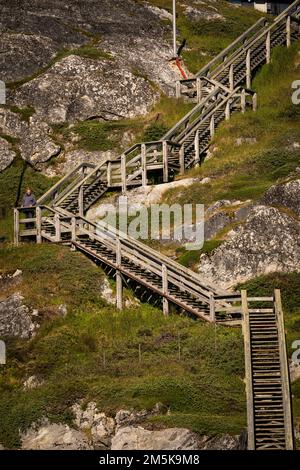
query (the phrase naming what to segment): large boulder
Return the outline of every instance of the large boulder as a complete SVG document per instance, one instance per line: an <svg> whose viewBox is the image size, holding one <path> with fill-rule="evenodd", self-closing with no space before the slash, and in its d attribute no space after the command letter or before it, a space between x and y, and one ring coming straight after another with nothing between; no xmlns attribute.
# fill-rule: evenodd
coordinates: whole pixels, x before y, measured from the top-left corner
<svg viewBox="0 0 300 470"><path fill-rule="evenodd" d="M23 297L19 294L14 294L0 302L0 337L18 337L23 339L27 339L31 337L34 333L37 327L37 325L33 322L30 310L27 306L23 304Z"/></svg>
<svg viewBox="0 0 300 470"><path fill-rule="evenodd" d="M18 145L22 158L31 164L36 165L46 162L61 152L61 146L54 142L51 137L51 128L36 115L32 116L28 121L22 119L19 113L15 112L3 107L0 107L0 132L16 139L19 141Z"/></svg>
<svg viewBox="0 0 300 470"><path fill-rule="evenodd" d="M67 425L61 424L51 424L46 420L39 426L34 425L21 436L22 446L22 450L86 450L91 449L87 436L81 432L71 428Z"/></svg>
<svg viewBox="0 0 300 470"><path fill-rule="evenodd" d="M111 449L114 450L193 450L198 449L198 436L194 433L186 429L178 428L172 428L161 430L150 431L140 427L128 426L126 427L121 427L112 439Z"/></svg>
<svg viewBox="0 0 300 470"><path fill-rule="evenodd" d="M10 143L6 140L0 137L0 172L7 168L13 161L16 156L16 154L12 149L12 147Z"/></svg>
<svg viewBox="0 0 300 470"><path fill-rule="evenodd" d="M158 95L145 78L136 75L129 70L119 66L108 59L94 59L84 58L77 55L70 55L55 64L44 74L18 88L13 95L14 103L21 107L33 106L39 119L50 123L71 122L97 117L106 120L124 117L133 117L139 114L144 114L153 104Z"/></svg>
<svg viewBox="0 0 300 470"><path fill-rule="evenodd" d="M291 210L300 216L300 178L295 180L281 184L272 186L263 196L260 203L264 204L278 206L282 206L287 208Z"/></svg>
<svg viewBox="0 0 300 470"><path fill-rule="evenodd" d="M94 449L105 449L109 448L111 443L111 439L115 429L115 421L112 417L106 416L104 412L99 412L95 402L90 402L84 410L79 404L75 404L72 408L73 412L75 415L74 423L76 424L77 428L84 432L88 432L90 436Z"/></svg>
<svg viewBox="0 0 300 470"><path fill-rule="evenodd" d="M216 249L211 256L203 255L200 259L199 273L225 287L228 287L256 276L273 272L291 272L299 270L300 262L300 222L295 218L273 207L259 205L253 208L247 218L244 224L231 232L228 240Z"/></svg>

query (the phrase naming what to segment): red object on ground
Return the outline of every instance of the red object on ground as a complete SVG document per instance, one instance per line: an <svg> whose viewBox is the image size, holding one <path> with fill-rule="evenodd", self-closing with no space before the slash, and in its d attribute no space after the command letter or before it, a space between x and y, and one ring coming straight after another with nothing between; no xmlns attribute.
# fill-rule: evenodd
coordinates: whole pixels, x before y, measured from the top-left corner
<svg viewBox="0 0 300 470"><path fill-rule="evenodd" d="M177 57L176 60L176 64L183 78L183 79L187 79L187 77L181 65L181 59Z"/></svg>

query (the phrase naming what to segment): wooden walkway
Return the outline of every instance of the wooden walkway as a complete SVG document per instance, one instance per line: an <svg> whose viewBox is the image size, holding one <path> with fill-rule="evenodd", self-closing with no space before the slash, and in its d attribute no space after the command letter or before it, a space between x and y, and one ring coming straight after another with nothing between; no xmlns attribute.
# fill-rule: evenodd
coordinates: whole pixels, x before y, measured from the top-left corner
<svg viewBox="0 0 300 470"><path fill-rule="evenodd" d="M270 61L272 49L278 45L289 46L299 35L300 13L300 0L297 0L284 12L272 22L262 19L235 41L197 74L195 78L178 82L176 86L177 95L196 102L194 108L158 141L141 143L134 145L117 158L104 160L97 165L81 164L65 176L38 200L33 219L22 218L23 208L15 208L14 215L15 245L26 237L34 237L37 243L44 241L67 244L87 255L116 279L117 307L123 308L123 285L127 286L134 290L141 299L161 306L165 315L173 308L208 322L234 326L243 324L245 346L248 417L248 449L293 449L289 380L280 296L278 290L272 298L249 299L245 292L232 294L202 278L197 274L116 229L92 222L85 217L85 212L109 190L120 189L124 194L130 187L147 186L149 175L160 174L163 181L167 182L174 173L184 174L187 168L201 163L220 123L231 118L232 113L239 111L244 112L249 107L255 110L257 106L257 96L251 89L251 78L259 66ZM272 303L268 308L249 309L249 301ZM25 228L29 223L33 224L32 228Z"/></svg>

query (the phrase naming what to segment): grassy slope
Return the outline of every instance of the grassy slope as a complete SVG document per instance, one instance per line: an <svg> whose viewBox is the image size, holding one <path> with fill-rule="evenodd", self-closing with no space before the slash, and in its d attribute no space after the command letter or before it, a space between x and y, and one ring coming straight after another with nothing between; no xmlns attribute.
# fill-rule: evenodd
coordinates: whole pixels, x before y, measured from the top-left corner
<svg viewBox="0 0 300 470"><path fill-rule="evenodd" d="M143 304L139 309L116 313L114 308L104 306L97 294L97 283L101 282L99 271L80 255L70 254L66 249L44 245L40 247L27 246L17 249L2 249L0 271L22 268L24 272L24 283L18 288L25 296L26 302L41 309L46 308L43 296L48 295L50 309L61 303L68 303L70 313L66 319L52 317L45 322L36 338L28 342L11 341L8 348L9 358L8 365L0 371L0 442L8 446L18 446L18 429L24 429L33 421L44 415L55 421L71 421L68 407L80 398L95 399L101 408L109 412L123 406L150 407L159 400L170 407L171 414L154 420L170 425L180 425L205 433L239 432L245 424L242 339L240 331L210 326L177 316L166 319L155 309ZM290 154L283 156L289 160L277 164L286 140L281 145L278 153L273 153L278 141L273 138L279 130L283 140L285 131L291 139L296 139L298 134L293 107L283 105L294 73L282 56L281 61L287 71L286 80L271 76L271 66L266 73L268 80L273 80L273 97L269 99L258 77L255 84L260 91L260 104L265 106L255 116L250 113L245 117L237 116L217 133L216 144L222 141L222 148L215 159L204 164L199 173L205 175L219 174L221 178L203 191L197 187L181 192L181 202L193 200L211 202L221 197L240 198L256 197L279 176L283 176L294 167L294 160L290 163ZM15 201L21 167L19 161L0 176L3 182L1 204L6 207ZM49 181L27 167L23 185L32 185L37 194L49 185ZM248 129L253 129L253 135L259 138L258 145L232 150L234 138L251 133ZM299 329L296 310L285 304L288 315L288 338L296 337ZM21 388L24 378L37 373L44 381L43 387L25 392ZM249 154L258 158L249 160L250 168L255 170L254 190L249 189L243 194L247 172L243 170ZM266 183L259 174L265 158L271 152L271 167L275 172ZM164 117L160 122L171 126L170 112L174 113L174 106L167 100L161 106ZM214 32L209 36L205 31L198 48L204 48L205 41L220 48ZM282 285L277 278L275 284L287 293L284 298L295 296L295 289L289 294L290 276ZM229 32L221 31L222 47L238 34L234 28ZM253 288L256 293L266 284L268 292L271 286L268 279L261 278ZM198 58L193 49L185 56L192 69ZM300 415L299 383L294 386L296 412ZM237 8L235 15L243 14L250 25L254 20ZM142 345L142 363L138 358L138 344ZM197 49L198 36L194 37L193 48ZM265 123L265 119L273 124L270 130ZM280 117L278 102L280 109L288 111ZM180 332L181 358L178 358ZM268 154L261 139L267 143ZM238 21L234 21L232 27L238 26ZM154 0L151 3L168 3ZM43 281L47 274L47 286Z"/></svg>
<svg viewBox="0 0 300 470"><path fill-rule="evenodd" d="M25 429L35 420L45 415L52 420L69 422L71 418L69 408L77 399L94 400L108 413L123 407L150 408L159 401L169 407L171 414L155 419L151 426L161 424L186 426L203 433L239 433L245 424L245 412L243 374L243 356L241 330L212 327L185 317L175 316L164 318L162 312L147 305L120 313L113 308L105 305L99 296L102 274L97 268L80 254L70 253L68 249L45 245L38 246L24 245L17 249L8 247L1 250L0 272L12 271L18 268L23 270L23 282L15 288L23 294L27 304L37 307L45 319L36 337L30 341L8 341L8 365L0 369L0 442L10 447L19 445L18 429ZM35 373L45 382L39 389L22 391L22 383L25 378ZM65 318L59 318L54 314L56 305L67 303L69 315ZM142 360L139 361L139 344L141 344ZM179 340L182 355L179 359ZM11 293L6 290L1 296Z"/></svg>

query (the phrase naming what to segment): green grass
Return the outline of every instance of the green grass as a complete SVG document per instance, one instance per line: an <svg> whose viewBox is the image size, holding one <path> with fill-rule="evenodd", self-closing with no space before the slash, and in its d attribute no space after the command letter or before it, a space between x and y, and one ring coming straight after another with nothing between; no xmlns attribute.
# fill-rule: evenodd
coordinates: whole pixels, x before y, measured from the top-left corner
<svg viewBox="0 0 300 470"><path fill-rule="evenodd" d="M90 151L105 151L112 150L120 152L126 148L121 142L123 134L127 131L132 135L133 143L148 141L159 140L167 131L171 127L189 111L194 105L176 100L163 95L160 100L147 115L132 119L122 119L111 121L82 121L70 126L68 123L56 124L52 125L53 133L53 137L61 144L71 140L74 134L78 136L80 140L74 145L78 148Z"/></svg>
<svg viewBox="0 0 300 470"><path fill-rule="evenodd" d="M116 313L113 308L91 309L72 314L65 320L57 319L43 327L36 338L28 343L12 342L8 344L8 367L2 371L0 378L0 442L9 447L19 445L18 429L25 429L33 422L45 415L54 421L70 422L70 406L80 399L96 401L100 410L110 414L121 408L150 409L159 401L170 409L170 415L155 420L173 426L179 424L200 432L217 434L227 432L239 433L245 425L244 385L241 378L243 374L242 340L240 331L221 328L215 329L187 318L176 317L164 319L162 313L144 304L138 309ZM24 392L20 387L24 376L36 374L45 382L40 388ZM181 359L178 358L178 338L181 334ZM214 417L213 423L219 421L218 428L209 423L209 415ZM139 363L139 343L142 350L142 359ZM106 358L103 365L103 352Z"/></svg>
<svg viewBox="0 0 300 470"><path fill-rule="evenodd" d="M2 105L0 107L6 108L15 113L19 115L21 120L25 122L29 123L31 116L35 113L35 109L32 107L19 108L18 106L14 106Z"/></svg>
<svg viewBox="0 0 300 470"><path fill-rule="evenodd" d="M102 272L81 254L72 253L66 248L44 244L40 246L32 245L23 245L18 248L4 246L0 252L0 272L11 272L18 268L23 271L23 278L17 289L25 298L25 303L38 309L43 319L41 327L36 337L29 341L11 340L7 342L8 364L0 369L0 442L7 447L15 447L20 445L18 430L23 430L45 415L53 422L71 422L70 406L80 399L97 401L99 409L111 414L121 408L151 409L156 402L161 402L170 409L170 414L157 417L155 421L171 426L180 425L199 432L216 434L228 432L236 434L245 426L245 411L243 375L243 352L241 331L237 329L213 328L209 325L176 315L165 318L160 311L146 304L134 309L117 312L114 307L106 306L100 296ZM22 383L27 377L34 374L44 381L38 389L23 391ZM62 303L67 304L68 314L65 318L57 317L56 308ZM1 292L3 296L14 292L12 288ZM141 345L142 358L139 362L139 345ZM181 353L179 358L179 340Z"/></svg>
<svg viewBox="0 0 300 470"><path fill-rule="evenodd" d="M201 250L190 250L192 251L187 250L183 247L177 248L177 261L184 266L190 268L194 268L199 262L201 254L208 254L218 247L222 242L221 240L216 240L211 240L205 241L203 246Z"/></svg>
<svg viewBox="0 0 300 470"><path fill-rule="evenodd" d="M72 307L78 307L83 304L86 305L90 302L104 304L101 300L100 293L103 276L100 270L84 256L76 255L67 248L61 248L55 245L49 244L36 245L30 244L24 244L17 248L13 246L5 246L0 248L0 272L13 272L19 268L24 272L22 282L18 287L22 292L29 304L38 308L44 308L46 299L46 308L66 303Z"/></svg>

